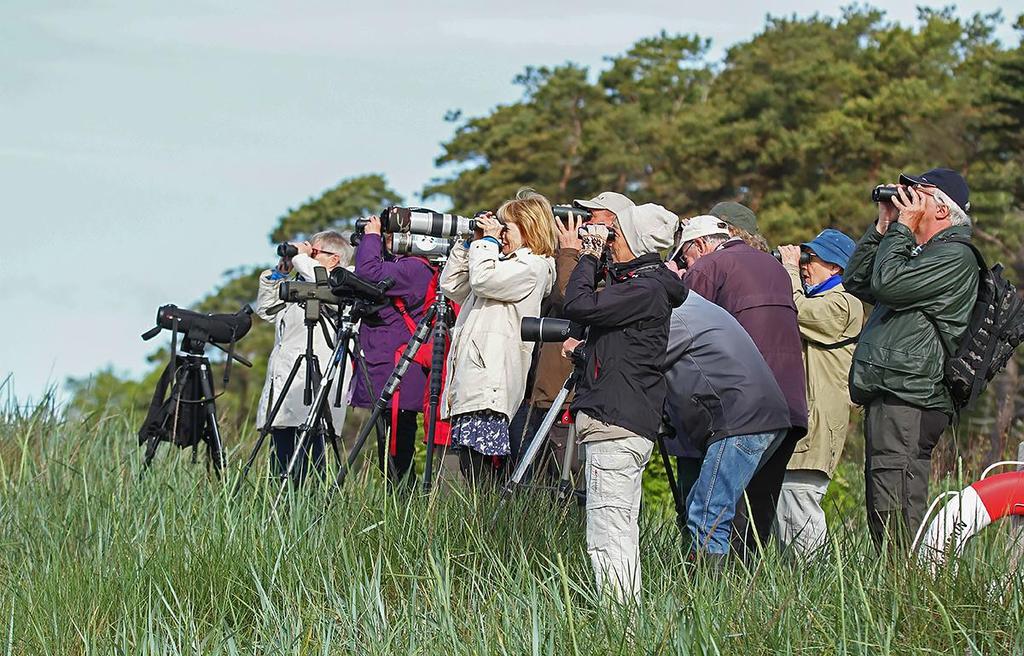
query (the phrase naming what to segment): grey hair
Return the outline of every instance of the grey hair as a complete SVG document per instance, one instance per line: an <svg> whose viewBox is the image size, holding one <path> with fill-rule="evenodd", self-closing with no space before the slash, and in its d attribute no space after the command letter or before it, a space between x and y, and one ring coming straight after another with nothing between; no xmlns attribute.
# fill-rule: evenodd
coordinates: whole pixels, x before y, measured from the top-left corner
<svg viewBox="0 0 1024 656"><path fill-rule="evenodd" d="M309 240L312 245L322 246L324 250L337 254L339 258L339 266L344 267L350 266L353 258L353 249L346 238L338 232L333 230L326 230L314 234Z"/></svg>
<svg viewBox="0 0 1024 656"><path fill-rule="evenodd" d="M949 212L949 220L952 226L971 226L971 219L963 209L949 198L944 192L937 188L933 192L933 197L937 203L948 208Z"/></svg>
<svg viewBox="0 0 1024 656"><path fill-rule="evenodd" d="M715 248L721 244L727 241L731 238L729 234L722 233L720 234L714 234L703 237L708 246Z"/></svg>

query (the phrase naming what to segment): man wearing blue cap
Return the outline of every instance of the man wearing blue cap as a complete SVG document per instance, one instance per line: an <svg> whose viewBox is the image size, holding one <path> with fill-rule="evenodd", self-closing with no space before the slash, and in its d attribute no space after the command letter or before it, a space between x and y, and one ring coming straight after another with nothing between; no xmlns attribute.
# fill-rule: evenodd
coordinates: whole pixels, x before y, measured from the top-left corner
<svg viewBox="0 0 1024 656"><path fill-rule="evenodd" d="M781 246L779 251L792 285L802 343L808 406L808 433L797 444L788 465L779 499L773 532L781 545L802 556L809 556L826 541L826 524L821 503L838 462L845 442L850 412L848 377L856 341L864 322L865 312L863 303L843 288L842 276L856 245L852 239L838 230L826 229L813 240L799 246Z"/></svg>

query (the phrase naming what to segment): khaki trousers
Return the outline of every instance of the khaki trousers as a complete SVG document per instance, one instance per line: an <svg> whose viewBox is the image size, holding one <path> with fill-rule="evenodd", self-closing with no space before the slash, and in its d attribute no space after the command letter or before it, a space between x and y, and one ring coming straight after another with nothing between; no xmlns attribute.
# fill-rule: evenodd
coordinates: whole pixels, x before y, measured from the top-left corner
<svg viewBox="0 0 1024 656"><path fill-rule="evenodd" d="M821 471L800 469L786 471L779 499L773 532L781 548L787 549L804 558L810 558L818 548L825 544L827 533L825 514L821 504L830 482L828 475Z"/></svg>
<svg viewBox="0 0 1024 656"><path fill-rule="evenodd" d="M576 429L585 450L585 473L587 489L586 514L587 550L592 562L597 586L600 591L613 595L620 603L640 600L641 568L639 557L639 527L638 522L642 490L642 476L653 449L653 442L623 428L595 420L580 411L576 418Z"/></svg>

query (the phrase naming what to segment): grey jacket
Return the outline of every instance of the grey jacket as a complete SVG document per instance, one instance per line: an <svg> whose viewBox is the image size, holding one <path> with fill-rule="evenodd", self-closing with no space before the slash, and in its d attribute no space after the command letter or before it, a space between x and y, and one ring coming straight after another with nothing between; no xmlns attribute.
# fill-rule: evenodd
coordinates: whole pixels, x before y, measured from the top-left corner
<svg viewBox="0 0 1024 656"><path fill-rule="evenodd" d="M727 437L790 429L791 424L788 404L774 376L746 330L724 309L691 291L682 305L671 312L665 374L669 389L665 411L678 440L670 450L676 455L693 456L706 450L708 444Z"/></svg>

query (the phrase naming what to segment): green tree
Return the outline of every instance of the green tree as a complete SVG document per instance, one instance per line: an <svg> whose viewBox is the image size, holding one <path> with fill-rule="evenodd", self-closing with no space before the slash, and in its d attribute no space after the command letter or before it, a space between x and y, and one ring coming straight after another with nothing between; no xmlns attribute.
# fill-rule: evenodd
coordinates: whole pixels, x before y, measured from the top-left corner
<svg viewBox="0 0 1024 656"><path fill-rule="evenodd" d="M402 198L388 184L384 176L380 174L368 174L346 179L315 198L311 198L297 208L291 209L281 217L270 234L270 242L275 243L302 236L308 236L320 230L350 228L355 219L379 213L382 208L402 203Z"/></svg>

